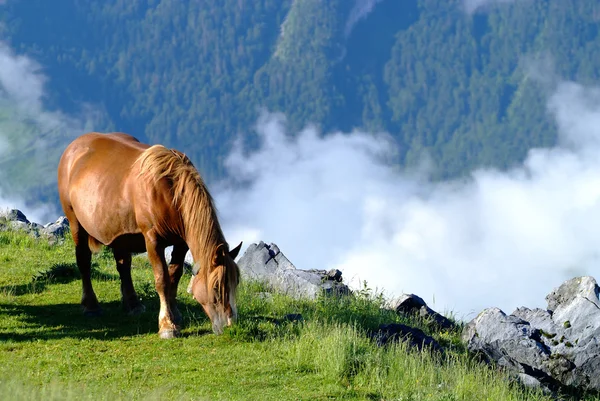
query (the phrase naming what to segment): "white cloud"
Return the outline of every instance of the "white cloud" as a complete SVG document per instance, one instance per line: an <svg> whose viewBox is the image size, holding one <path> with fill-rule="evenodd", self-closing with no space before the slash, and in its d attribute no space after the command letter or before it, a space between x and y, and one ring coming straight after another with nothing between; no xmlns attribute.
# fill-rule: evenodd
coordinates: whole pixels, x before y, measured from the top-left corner
<svg viewBox="0 0 600 401"><path fill-rule="evenodd" d="M548 102L548 110L554 114L561 132L561 147L531 150L523 165L508 172L478 170L466 181L432 183L418 175L399 171L386 163L385 158L396 145L389 137L356 132L348 134L336 133L319 136L315 129L309 127L294 138L287 136L282 115L264 114L256 129L263 145L250 152L238 144L226 163L230 177L214 192L223 224L230 243L263 241L276 243L298 268L339 268L355 287L363 280L393 297L405 292L418 294L437 310L454 312L459 318L469 318L486 307L497 306L508 312L519 306L545 307L544 297L554 287L574 275L594 274L600 262L600 127L600 91L595 88L585 88L573 82L565 82L558 85Z"/></svg>
<svg viewBox="0 0 600 401"><path fill-rule="evenodd" d="M463 0L463 4L466 12L471 14L492 5L499 4L513 3L518 0ZM520 0L523 1L525 0Z"/></svg>
<svg viewBox="0 0 600 401"><path fill-rule="evenodd" d="M45 78L40 72L40 65L28 57L21 55L17 55L6 43L0 42L0 92L3 98L15 101L21 112L41 113L42 109L43 88L45 82Z"/></svg>
<svg viewBox="0 0 600 401"><path fill-rule="evenodd" d="M348 37L352 31L354 27L361 19L365 18L370 14L377 4L384 0L355 0L354 5L350 12L348 19L347 19L344 32L346 37Z"/></svg>
<svg viewBox="0 0 600 401"><path fill-rule="evenodd" d="M58 111L50 111L43 105L46 96L45 87L47 78L43 73L40 64L28 56L17 54L7 43L0 41L0 164L5 169L14 163L23 163L23 158L27 157L26 165L29 170L16 177L8 173L4 170L0 170L0 208L17 208L23 211L30 220L43 223L56 218L59 211L50 205L41 205L23 190L30 187L25 181L30 179L45 185L56 183L56 167L62 150L72 139L90 129L90 124L98 120L99 112L88 105L83 105L83 110L80 116L71 116Z"/></svg>

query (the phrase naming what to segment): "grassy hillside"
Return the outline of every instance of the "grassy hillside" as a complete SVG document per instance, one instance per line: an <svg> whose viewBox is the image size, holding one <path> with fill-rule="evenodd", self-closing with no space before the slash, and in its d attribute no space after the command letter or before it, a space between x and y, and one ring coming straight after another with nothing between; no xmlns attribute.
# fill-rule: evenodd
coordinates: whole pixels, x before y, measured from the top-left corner
<svg viewBox="0 0 600 401"><path fill-rule="evenodd" d="M551 400L549 396L518 387L501 372L478 363L466 354L459 340L459 333L437 331L422 321L408 321L381 307L383 300L366 290L354 297L320 299L316 301L296 301L277 294L265 295L266 290L258 283L242 282L239 296L239 323L219 337L211 333L209 321L181 284L179 298L184 316L183 337L170 341L159 340L157 333L158 300L154 292L151 268L142 256L135 257L133 275L136 288L148 310L140 317L126 317L120 309L119 280L109 251L94 256L94 284L105 314L98 318L84 318L79 309L80 285L74 264L73 246L70 241L55 245L13 231L0 231L0 394L10 394L12 400L148 399L307 400L324 399L419 400ZM401 322L417 325L435 337L449 352L445 356L412 350L402 343L380 348L368 339L366 331L384 323ZM289 313L301 313L304 320L299 322L281 320Z"/></svg>

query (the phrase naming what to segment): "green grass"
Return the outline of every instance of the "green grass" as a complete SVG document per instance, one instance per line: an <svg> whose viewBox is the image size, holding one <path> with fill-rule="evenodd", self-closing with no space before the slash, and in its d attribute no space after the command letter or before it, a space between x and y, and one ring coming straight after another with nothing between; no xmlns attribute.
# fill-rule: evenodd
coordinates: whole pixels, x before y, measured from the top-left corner
<svg viewBox="0 0 600 401"><path fill-rule="evenodd" d="M366 289L356 297L324 298L314 301L297 301L278 294L265 295L265 288L259 283L242 283L239 295L239 323L220 336L212 334L209 322L199 306L185 291L189 275L183 276L179 297L184 323L181 338L165 341L157 337L158 298L155 293L151 268L143 257L135 256L133 274L136 288L148 310L139 317L128 317L121 310L118 277L111 254L106 251L94 256L94 286L105 313L99 318L85 318L78 307L81 294L79 277L74 261L73 245L70 239L55 245L13 231L0 231L0 394L9 395L11 400L128 400L133 399L156 400L168 399L195 400L315 400L350 399L379 400L551 400L548 396L518 386L503 373L477 362L466 353L457 332L438 332L423 321L407 322L391 311L380 308L384 300ZM445 356L409 349L403 343L379 348L368 339L367 330L392 321L415 324L432 335L450 351ZM302 313L303 321L283 320L284 315Z"/></svg>

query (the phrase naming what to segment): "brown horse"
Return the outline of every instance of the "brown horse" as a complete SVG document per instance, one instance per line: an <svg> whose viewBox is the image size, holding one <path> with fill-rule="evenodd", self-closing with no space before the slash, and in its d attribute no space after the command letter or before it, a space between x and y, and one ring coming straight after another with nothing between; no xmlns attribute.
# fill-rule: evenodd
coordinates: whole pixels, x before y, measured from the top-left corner
<svg viewBox="0 0 600 401"><path fill-rule="evenodd" d="M239 280L239 269L234 261L242 244L230 251L219 224L213 201L203 181L191 162L184 154L160 145L149 146L126 134L120 133L103 134L88 133L74 140L64 151L58 166L58 190L64 212L69 221L74 242L77 263L81 273L83 290L81 303L86 314L98 314L101 310L92 286L90 274L92 251L97 252L103 244L112 248L121 280L121 291L124 308L132 314L145 311L134 289L131 276L131 252L146 252L153 268L156 290L160 299L159 334L161 338L171 338L178 335L181 316L176 305L176 292L183 270L185 254L190 249L195 262L202 268L192 279L191 288L194 298L201 304L212 323L213 331L218 334L237 317L235 293ZM165 248L172 245L173 249L169 266L165 260Z"/></svg>

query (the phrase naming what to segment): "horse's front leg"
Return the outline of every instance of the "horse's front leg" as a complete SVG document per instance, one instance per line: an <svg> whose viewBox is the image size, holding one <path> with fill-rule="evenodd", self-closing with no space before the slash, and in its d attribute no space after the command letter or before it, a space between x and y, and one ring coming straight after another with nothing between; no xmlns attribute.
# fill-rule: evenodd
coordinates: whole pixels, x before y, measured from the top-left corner
<svg viewBox="0 0 600 401"><path fill-rule="evenodd" d="M179 282L182 276L185 256L189 248L184 244L182 245L175 245L171 254L171 261L169 267L170 288L169 297L170 308L174 318L174 320L177 324L181 324L182 320L182 316L177 306L176 298Z"/></svg>
<svg viewBox="0 0 600 401"><path fill-rule="evenodd" d="M145 236L147 253L149 260L152 265L155 279L155 286L160 302L160 309L158 321L159 329L159 336L164 339L174 338L179 335L179 328L174 322L174 317L170 307L170 295L171 289L169 273L164 254L165 246L159 245L155 234L148 232Z"/></svg>

